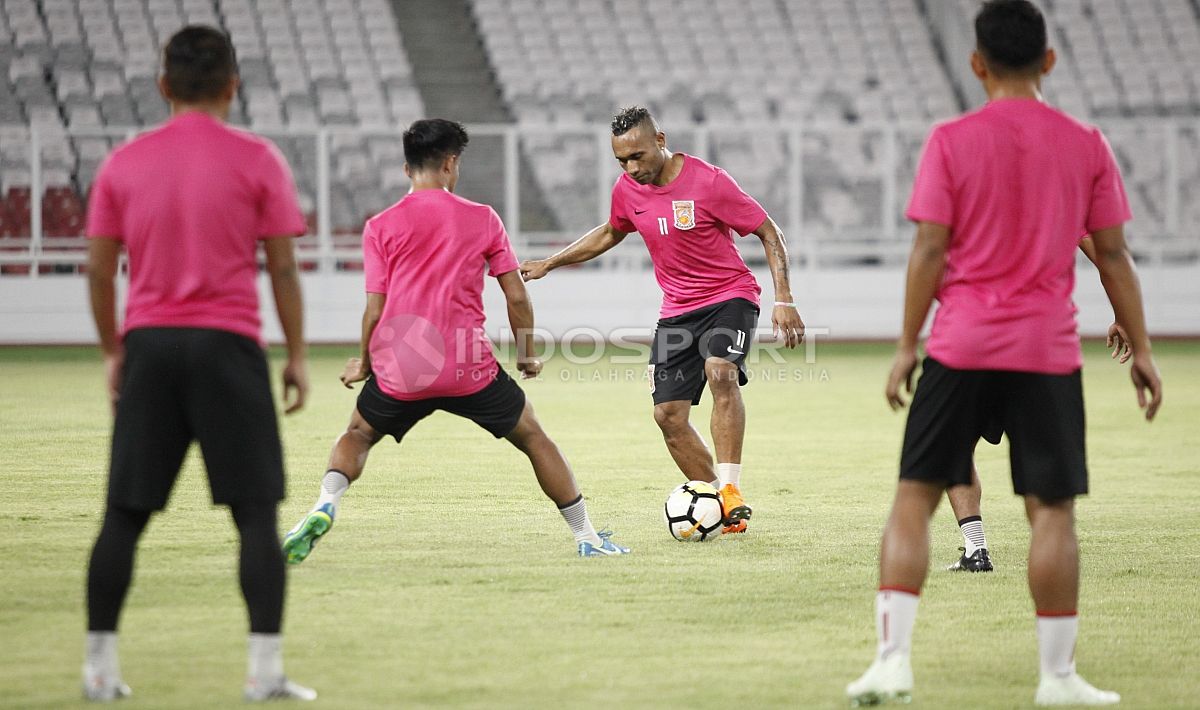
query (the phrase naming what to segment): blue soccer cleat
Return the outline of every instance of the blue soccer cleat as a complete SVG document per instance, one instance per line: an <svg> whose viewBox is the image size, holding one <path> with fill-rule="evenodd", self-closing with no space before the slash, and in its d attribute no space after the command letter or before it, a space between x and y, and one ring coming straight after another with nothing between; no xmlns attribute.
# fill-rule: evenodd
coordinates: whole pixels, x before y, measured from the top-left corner
<svg viewBox="0 0 1200 710"><path fill-rule="evenodd" d="M618 545L611 540L612 531L605 530L598 533L602 543L599 547L587 541L580 541L578 544L578 552L580 557L614 556L628 554L630 553L630 549Z"/></svg>
<svg viewBox="0 0 1200 710"><path fill-rule="evenodd" d="M284 538L283 547L287 563L292 564L299 564L307 558L316 542L331 529L334 517L334 508L332 503L326 503L306 515Z"/></svg>

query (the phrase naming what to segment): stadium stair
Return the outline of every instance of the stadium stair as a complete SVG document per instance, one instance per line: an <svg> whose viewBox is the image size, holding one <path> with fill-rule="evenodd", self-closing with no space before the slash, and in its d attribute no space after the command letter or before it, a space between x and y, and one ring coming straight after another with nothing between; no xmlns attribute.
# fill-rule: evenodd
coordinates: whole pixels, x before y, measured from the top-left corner
<svg viewBox="0 0 1200 710"><path fill-rule="evenodd" d="M430 117L442 117L467 123L512 123L512 116L501 98L499 85L483 48L482 41L466 0L392 0L391 4L413 67L414 79ZM488 136L473 136L468 155L468 168L463 171L457 192L466 197L492 205L503 215L504 193L503 161L470 156L501 156L503 149L503 138ZM519 170L522 220L521 229L528 231L556 230L557 226L526 158L522 156Z"/></svg>

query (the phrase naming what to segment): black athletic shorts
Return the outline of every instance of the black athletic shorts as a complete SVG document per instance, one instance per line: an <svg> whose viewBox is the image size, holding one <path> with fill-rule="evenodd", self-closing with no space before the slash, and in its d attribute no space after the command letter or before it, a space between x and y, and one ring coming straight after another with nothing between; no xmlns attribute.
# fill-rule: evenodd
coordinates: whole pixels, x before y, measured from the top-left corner
<svg viewBox="0 0 1200 710"><path fill-rule="evenodd" d="M659 320L652 341L650 360L651 389L654 403L686 400L695 405L699 403L706 383L705 362L708 357L719 357L738 365L740 386L748 382L744 361L753 341L759 317L759 308L747 299L735 298L676 316Z"/></svg>
<svg viewBox="0 0 1200 710"><path fill-rule="evenodd" d="M398 443L417 422L439 409L471 420L499 439L513 431L520 419L526 400L524 392L503 369L498 369L495 379L481 390L470 395L441 397L407 401L393 398L381 391L373 375L367 379L357 400L357 409L365 421L379 433L393 436Z"/></svg>
<svg viewBox="0 0 1200 710"><path fill-rule="evenodd" d="M1085 447L1085 421L1080 370L1066 375L987 370L955 370L927 357L912 401L905 432L899 477L949 485L970 484L974 448L982 435L997 444L1001 431L1009 437L1013 487L1017 495L1032 495L1051 501L1088 493Z"/></svg>
<svg viewBox="0 0 1200 710"><path fill-rule="evenodd" d="M109 505L136 510L158 510L165 507L190 442L199 441L214 504L273 503L284 497L283 458L264 349L252 339L226 331L198 328L142 328L129 331L124 338L125 358L113 432L108 497Z"/></svg>

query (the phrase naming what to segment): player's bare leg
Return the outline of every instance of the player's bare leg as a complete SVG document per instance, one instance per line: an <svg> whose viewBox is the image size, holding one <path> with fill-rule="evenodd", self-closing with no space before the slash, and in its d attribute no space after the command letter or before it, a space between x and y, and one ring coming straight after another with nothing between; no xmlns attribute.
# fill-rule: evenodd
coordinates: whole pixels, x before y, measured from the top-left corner
<svg viewBox="0 0 1200 710"><path fill-rule="evenodd" d="M370 450L383 436L366 422L356 408L353 412L347 429L336 441L331 453L327 470L340 472L351 484L361 476Z"/></svg>
<svg viewBox="0 0 1200 710"><path fill-rule="evenodd" d="M860 678L847 686L847 694L855 705L870 705L893 700L907 701L911 696L913 684L910 656L912 630L915 620L920 590L925 580L929 562L929 522L943 494L943 486L910 480L900 480L891 513L884 532L881 546L880 585L876 600L876 616L878 639L875 661Z"/></svg>
<svg viewBox="0 0 1200 710"><path fill-rule="evenodd" d="M527 401L521 417L513 431L506 436L507 440L529 457L539 484L544 494L559 506L568 505L581 496L569 464L555 443L546 435L534 413L531 404Z"/></svg>
<svg viewBox="0 0 1200 710"><path fill-rule="evenodd" d="M1031 540L1028 564L1029 587L1038 611L1074 611L1077 605L1079 582L1079 564L1078 545L1074 529L1074 500L1070 498L1048 503L1034 496L1025 496L1026 510L1031 527Z"/></svg>
<svg viewBox="0 0 1200 710"><path fill-rule="evenodd" d="M309 513L285 536L283 547L288 563L298 564L307 558L316 542L331 529L341 498L351 483L361 477L370 449L384 436L366 422L356 408L353 412L347 429L336 441L330 456L328 467L322 481L320 495Z"/></svg>
<svg viewBox="0 0 1200 710"><path fill-rule="evenodd" d="M661 430L669 452L682 473L687 479L715 483L717 479L714 469L712 455L700 434L689 421L691 402L686 400L657 403L654 408L654 418Z"/></svg>
<svg viewBox="0 0 1200 710"><path fill-rule="evenodd" d="M1091 705L1106 705L1120 702L1119 694L1094 688L1075 672L1074 654L1078 625L1077 607L1079 586L1079 552L1074 526L1074 499L1069 498L1048 502L1034 496L1025 496L1026 510L1032 531L1028 564L1028 582L1037 613L1037 627L1040 663L1040 680L1035 702L1040 705L1070 704Z"/></svg>
<svg viewBox="0 0 1200 710"><path fill-rule="evenodd" d="M738 382L739 370L737 365L719 357L709 357L705 363L705 375L714 401L710 425L717 461L716 471L727 522L725 533L740 533L746 530L748 520L752 513L751 507L745 503L739 488L741 457L745 431L745 409Z"/></svg>
<svg viewBox="0 0 1200 710"><path fill-rule="evenodd" d="M981 498L982 492L977 470L973 465L972 470L972 480L970 484L947 487L947 499L957 519L972 516L979 516L981 512Z"/></svg>
<svg viewBox="0 0 1200 710"><path fill-rule="evenodd" d="M539 484L544 494L554 502L573 533L580 556L591 557L627 554L629 549L618 546L610 539L611 533L598 534L589 519L585 502L576 483L569 463L557 446L544 431L535 415L531 403L526 400L521 416L515 428L505 437L517 448L528 456Z"/></svg>
<svg viewBox="0 0 1200 710"><path fill-rule="evenodd" d="M982 489L977 469L972 462L972 478L970 484L953 486L947 489L947 497L963 537L964 543L960 559L946 569L953 571L988 572L993 571L993 566L985 537L981 515L981 505Z"/></svg>
<svg viewBox="0 0 1200 710"><path fill-rule="evenodd" d="M898 588L919 592L926 578L929 561L929 523L941 497L943 488L939 485L909 480L901 480L898 485L891 513L885 528L881 545L880 572L880 588Z"/></svg>

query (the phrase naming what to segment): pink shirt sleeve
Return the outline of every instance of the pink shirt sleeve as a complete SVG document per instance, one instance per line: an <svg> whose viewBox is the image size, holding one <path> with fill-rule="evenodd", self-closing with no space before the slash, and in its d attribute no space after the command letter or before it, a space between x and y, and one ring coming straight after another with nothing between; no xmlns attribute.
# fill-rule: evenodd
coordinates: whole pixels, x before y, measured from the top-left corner
<svg viewBox="0 0 1200 710"><path fill-rule="evenodd" d="M386 258L379 240L378 234L373 228L369 221L364 227L363 242L365 291L369 293L387 294L389 272Z"/></svg>
<svg viewBox="0 0 1200 710"><path fill-rule="evenodd" d="M1098 167L1096 177L1093 183L1087 219L1085 225L1088 233L1123 224L1131 219L1132 215L1120 172L1110 145L1098 129L1095 134L1097 139Z"/></svg>
<svg viewBox="0 0 1200 710"><path fill-rule="evenodd" d="M741 189L737 182L724 169L717 169L714 177L708 211L721 222L743 236L751 233L763 224L767 217L767 212L754 198Z"/></svg>
<svg viewBox="0 0 1200 710"><path fill-rule="evenodd" d="M623 192L620 179L613 186L610 204L610 213L609 224L619 231L626 233L631 233L636 231L636 227L628 217L628 212L624 203Z"/></svg>
<svg viewBox="0 0 1200 710"><path fill-rule="evenodd" d="M260 184L257 235L259 239L277 236L299 236L306 233L307 227L304 217L299 205L291 172L283 156L274 145L270 144L260 165L258 177Z"/></svg>
<svg viewBox="0 0 1200 710"><path fill-rule="evenodd" d="M90 189L85 233L89 237L102 237L124 239L121 210L111 185L111 157L99 169Z"/></svg>
<svg viewBox="0 0 1200 710"><path fill-rule="evenodd" d="M913 190L905 215L912 222L930 222L950 227L954 226L954 203L952 183L946 156L943 133L939 128L934 128L929 137L923 150L915 176Z"/></svg>
<svg viewBox="0 0 1200 710"><path fill-rule="evenodd" d="M489 230L488 251L484 254L489 266L489 275L497 277L520 268L509 238L501 220L494 210L489 210Z"/></svg>

